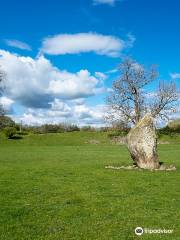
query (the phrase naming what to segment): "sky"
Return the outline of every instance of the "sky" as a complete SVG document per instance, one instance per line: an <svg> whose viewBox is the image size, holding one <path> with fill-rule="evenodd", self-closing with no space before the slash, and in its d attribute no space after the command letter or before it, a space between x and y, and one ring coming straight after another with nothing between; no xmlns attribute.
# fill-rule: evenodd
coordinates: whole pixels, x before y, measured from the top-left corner
<svg viewBox="0 0 180 240"><path fill-rule="evenodd" d="M104 114L106 110L106 97L111 89L112 83L118 76L117 67L125 56L130 56L146 66L157 64L159 72L159 79L168 81L172 79L180 86L180 25L180 16L179 12L180 4L179 0L153 0L149 1L139 0L35 0L28 1L19 0L1 0L0 29L0 67L6 74L4 95L0 98L0 102L4 107L9 115L17 122L21 121L25 124L37 124L66 122L81 125L101 126L104 122ZM147 89L153 92L157 84L157 80Z"/></svg>

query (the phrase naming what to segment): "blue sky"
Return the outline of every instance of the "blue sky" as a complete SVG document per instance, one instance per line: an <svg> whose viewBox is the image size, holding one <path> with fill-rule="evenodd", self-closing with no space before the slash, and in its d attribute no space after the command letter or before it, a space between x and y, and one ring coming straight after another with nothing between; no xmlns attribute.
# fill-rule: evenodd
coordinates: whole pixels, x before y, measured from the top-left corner
<svg viewBox="0 0 180 240"><path fill-rule="evenodd" d="M46 122L74 121L80 124L93 124L97 125L102 123L105 102L104 100L113 80L117 77L117 73L110 72L121 62L121 58L128 54L144 65L155 64L159 65L160 79L169 80L173 77L179 85L180 65L179 61L180 51L180 31L179 27L180 19L179 9L180 4L178 0L171 1L155 0L148 1L140 0L53 0L33 0L29 1L17 0L1 0L0 30L0 65L6 71L8 79L5 94L1 101L15 120L30 124L40 124Z"/></svg>

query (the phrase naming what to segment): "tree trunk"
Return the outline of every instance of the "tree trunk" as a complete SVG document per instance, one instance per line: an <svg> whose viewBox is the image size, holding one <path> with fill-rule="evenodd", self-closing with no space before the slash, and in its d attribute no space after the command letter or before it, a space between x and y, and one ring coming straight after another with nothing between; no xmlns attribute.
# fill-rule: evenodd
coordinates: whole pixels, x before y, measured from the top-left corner
<svg viewBox="0 0 180 240"><path fill-rule="evenodd" d="M135 106L134 104L135 114L135 119L136 123L138 123L140 119L140 115L139 100L139 95L137 90L135 88L134 93L135 91L134 96L134 100L135 98L134 102Z"/></svg>
<svg viewBox="0 0 180 240"><path fill-rule="evenodd" d="M136 165L140 168L147 169L156 169L160 167L160 166L157 153L157 138L153 120L152 116L150 114L146 114L136 125L135 127L131 129L127 137L127 141L128 147L129 150L133 161L135 165Z"/></svg>

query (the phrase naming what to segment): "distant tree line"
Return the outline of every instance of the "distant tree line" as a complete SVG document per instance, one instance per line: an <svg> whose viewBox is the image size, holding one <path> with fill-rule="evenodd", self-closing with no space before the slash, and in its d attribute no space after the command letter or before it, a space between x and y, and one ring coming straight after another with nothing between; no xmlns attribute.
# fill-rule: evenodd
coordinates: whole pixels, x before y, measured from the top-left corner
<svg viewBox="0 0 180 240"><path fill-rule="evenodd" d="M16 135L38 134L60 133L69 132L79 131L96 132L108 132L108 137L124 136L129 132L130 128L122 121L116 122L112 125L108 127L100 127L98 128L90 126L84 126L80 127L75 124L60 123L58 124L44 124L40 126L31 126L18 124L13 121L10 117L3 115L1 116L0 117L0 131L5 133L5 134L8 138L12 138ZM159 135L164 134L168 135L179 134L180 132L180 119L176 119L176 120L169 122L165 127L158 129L157 130Z"/></svg>
<svg viewBox="0 0 180 240"><path fill-rule="evenodd" d="M27 125L23 126L23 130L29 132L31 132L37 134L55 133L71 132L75 131L79 131L80 129L77 125L73 124L66 124L61 123L57 124L44 124L40 126L29 126Z"/></svg>
<svg viewBox="0 0 180 240"><path fill-rule="evenodd" d="M108 131L108 128L105 127L97 128L90 126L81 126L81 127L75 124L61 123L57 124L45 124L38 126L32 126L24 125L23 124L22 129L24 132L28 132L36 134L40 134L57 133L71 132L80 131L87 131L91 132L102 131Z"/></svg>
<svg viewBox="0 0 180 240"><path fill-rule="evenodd" d="M180 119L176 119L176 120L170 122L164 127L159 129L158 132L160 134L171 135L176 134L180 134Z"/></svg>
<svg viewBox="0 0 180 240"><path fill-rule="evenodd" d="M7 128L14 128L18 134L23 135L30 133L37 134L57 133L69 132L80 131L89 131L93 132L98 131L108 131L109 128L107 127L96 128L91 126L85 126L79 127L78 125L69 123L49 124L43 124L39 126L34 126L19 124L15 123L10 117L4 115L0 115L0 130L3 130Z"/></svg>

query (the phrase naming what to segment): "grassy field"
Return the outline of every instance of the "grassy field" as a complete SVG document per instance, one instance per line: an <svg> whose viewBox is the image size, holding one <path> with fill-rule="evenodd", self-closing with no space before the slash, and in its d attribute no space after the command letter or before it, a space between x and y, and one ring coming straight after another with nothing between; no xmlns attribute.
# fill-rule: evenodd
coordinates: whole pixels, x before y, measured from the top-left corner
<svg viewBox="0 0 180 240"><path fill-rule="evenodd" d="M7 140L0 136L0 240L67 240L71 239L78 240L118 240L141 239L180 239L180 218L179 214L180 206L179 182L180 156L180 138L162 138L171 143L159 145L159 151L160 159L167 164L175 164L178 171L166 172L156 172L136 170L117 170L105 169L105 165L129 165L131 161L126 146L111 145L105 133L76 132L70 133L25 136L19 140ZM173 234L145 234L141 236L136 236L133 229L138 226L156 229L174 229ZM95 139L99 144L90 144Z"/></svg>

